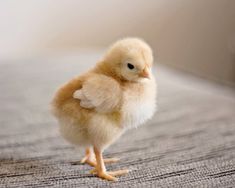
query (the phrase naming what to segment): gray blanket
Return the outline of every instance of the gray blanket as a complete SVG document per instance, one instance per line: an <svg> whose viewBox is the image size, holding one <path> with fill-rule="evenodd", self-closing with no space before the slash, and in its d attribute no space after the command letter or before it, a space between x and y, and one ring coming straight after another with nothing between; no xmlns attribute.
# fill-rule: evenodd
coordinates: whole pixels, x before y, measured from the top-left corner
<svg viewBox="0 0 235 188"><path fill-rule="evenodd" d="M58 132L57 122L49 112L49 103L53 94L58 86L90 67L97 59L100 54L84 52L78 55L60 56L56 58L41 58L19 62L8 62L0 64L0 187L127 187L235 187L235 91L230 88L212 83L202 79L198 78L157 65L154 70L158 83L158 111L152 120L137 129L126 132L118 141L105 151L105 156L122 158L118 163L107 165L108 170L128 168L132 171L127 175L120 177L118 182L110 182L102 180L88 173L91 167L82 164L74 165L73 162L78 161L83 156L84 151L77 150L61 138Z"/></svg>

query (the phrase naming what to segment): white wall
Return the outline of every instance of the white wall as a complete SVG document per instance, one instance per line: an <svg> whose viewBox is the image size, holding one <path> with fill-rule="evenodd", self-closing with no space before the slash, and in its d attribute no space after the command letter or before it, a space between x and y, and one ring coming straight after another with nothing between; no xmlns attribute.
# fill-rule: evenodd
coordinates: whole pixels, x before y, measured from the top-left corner
<svg viewBox="0 0 235 188"><path fill-rule="evenodd" d="M164 30L158 34L161 35L156 39L156 43L160 60L160 61L203 76L216 80L235 83L235 0L176 0L171 3L175 7L171 9L167 21L166 19L163 26ZM161 29L157 28L157 32Z"/></svg>
<svg viewBox="0 0 235 188"><path fill-rule="evenodd" d="M7 1L0 1L0 62L4 60L24 58L42 54L52 51L84 47L93 47L91 48L105 47L118 38L126 36L139 36L144 38L153 46L159 61L210 78L226 82L235 82L235 0L127 0L105 0L95 1L89 0L85 1L79 0L9 0Z"/></svg>
<svg viewBox="0 0 235 188"><path fill-rule="evenodd" d="M32 53L36 53L50 49L66 48L86 46L104 46L108 45L116 39L128 35L137 35L150 39L154 37L154 32L153 27L155 22L155 18L148 19L149 16L154 15L157 9L155 1L131 0L120 0L116 1L108 0L95 1L91 0L84 1L78 0L42 0L38 1L34 0L18 0L0 1L0 22L1 26L0 33L0 57L24 56L30 55ZM165 0L161 0L157 4L161 4Z"/></svg>

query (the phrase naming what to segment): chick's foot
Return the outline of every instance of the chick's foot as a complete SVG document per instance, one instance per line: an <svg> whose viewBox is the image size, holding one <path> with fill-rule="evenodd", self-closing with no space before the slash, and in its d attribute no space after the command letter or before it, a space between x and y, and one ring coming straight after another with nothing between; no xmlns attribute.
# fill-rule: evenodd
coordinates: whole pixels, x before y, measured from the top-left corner
<svg viewBox="0 0 235 188"><path fill-rule="evenodd" d="M120 160L119 158L104 158L103 161L104 159L104 163L108 164L109 163L114 163Z"/></svg>
<svg viewBox="0 0 235 188"><path fill-rule="evenodd" d="M92 158L88 157L90 156L85 156L80 162L80 163L85 164L85 163L93 167L97 166L96 165L96 160ZM105 164L114 163L120 160L119 158L105 158L104 161Z"/></svg>
<svg viewBox="0 0 235 188"><path fill-rule="evenodd" d="M89 172L92 174L96 174L99 177L103 179L105 179L111 181L116 181L119 179L115 177L118 176L119 176L127 174L130 171L126 169L125 170L109 171L99 171L95 168Z"/></svg>
<svg viewBox="0 0 235 188"><path fill-rule="evenodd" d="M84 157L80 162L81 164L85 164L85 163L93 167L97 166L96 165L96 161L88 158L86 157Z"/></svg>
<svg viewBox="0 0 235 188"><path fill-rule="evenodd" d="M91 166L95 167L96 165L96 161L94 153L93 154L92 148L87 148L85 153L85 157L82 158L80 162L80 163L84 164L85 163L90 165Z"/></svg>
<svg viewBox="0 0 235 188"><path fill-rule="evenodd" d="M97 165L95 155L93 150L91 149L93 148L87 148L85 153L85 157L81 159L83 160L80 161L80 163L84 164L84 163L88 164L93 167L95 167ZM113 163L118 161L121 159L117 158L106 158L102 160L104 161L103 162L107 164L109 163ZM76 164L75 162L74 164Z"/></svg>
<svg viewBox="0 0 235 188"><path fill-rule="evenodd" d="M94 151L97 163L97 164L93 170L91 172L92 174L96 174L99 177L106 180L113 181L117 181L118 179L114 176L118 176L126 174L130 171L129 170L125 170L111 171L110 172L106 171L106 167L105 166L103 157L102 153L102 149L98 148L94 146ZM116 161L116 160L112 159L108 161L111 162Z"/></svg>

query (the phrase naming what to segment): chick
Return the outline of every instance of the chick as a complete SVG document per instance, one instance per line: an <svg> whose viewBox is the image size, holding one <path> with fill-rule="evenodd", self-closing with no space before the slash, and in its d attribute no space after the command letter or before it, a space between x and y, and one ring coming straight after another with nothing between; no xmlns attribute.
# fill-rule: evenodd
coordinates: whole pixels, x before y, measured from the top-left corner
<svg viewBox="0 0 235 188"><path fill-rule="evenodd" d="M151 49L143 40L136 38L126 38L116 42L112 45L104 56L102 60L97 63L96 66L87 72L73 79L61 87L56 93L52 102L53 111L60 125L60 129L62 136L72 144L86 148L86 155L80 162L87 163L95 167L93 171L99 177L108 180L117 180L116 176L122 175L128 173L128 170L120 170L110 172L106 171L105 163L116 162L118 158L103 159L102 153L108 146L116 140L128 129L136 127L152 117L155 111L156 95L156 87L155 80L151 72L153 58Z"/></svg>

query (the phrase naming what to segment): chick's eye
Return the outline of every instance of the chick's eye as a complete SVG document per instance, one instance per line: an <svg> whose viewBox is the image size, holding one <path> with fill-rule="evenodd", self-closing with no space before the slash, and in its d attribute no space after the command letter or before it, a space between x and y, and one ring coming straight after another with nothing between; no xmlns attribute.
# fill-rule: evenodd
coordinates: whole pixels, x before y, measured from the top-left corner
<svg viewBox="0 0 235 188"><path fill-rule="evenodd" d="M134 65L133 65L129 63L127 65L129 69L134 69Z"/></svg>

